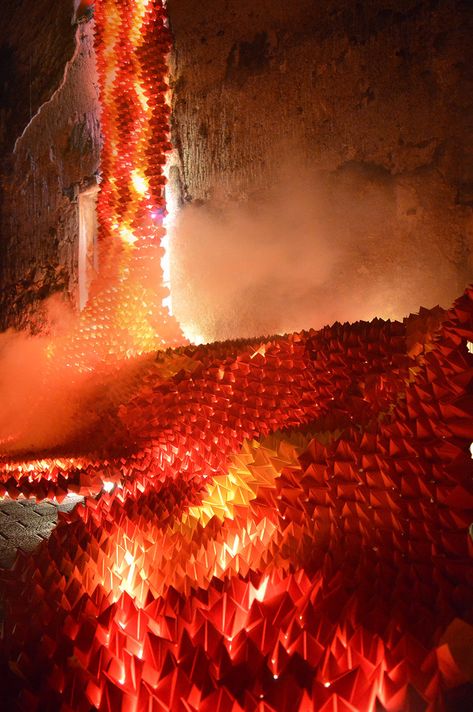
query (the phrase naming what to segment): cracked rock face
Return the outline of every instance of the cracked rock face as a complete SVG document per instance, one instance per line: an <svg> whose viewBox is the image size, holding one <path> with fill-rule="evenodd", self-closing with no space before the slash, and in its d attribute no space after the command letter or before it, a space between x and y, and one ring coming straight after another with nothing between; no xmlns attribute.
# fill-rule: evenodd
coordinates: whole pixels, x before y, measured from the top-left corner
<svg viewBox="0 0 473 712"><path fill-rule="evenodd" d="M401 316L420 305L448 304L472 277L473 213L473 60L471 46L473 5L467 0L381 0L364 4L347 0L293 0L201 1L197 12L193 0L167 0L176 49L172 58L174 166L171 170L172 185L182 203L241 206L248 214L277 192L291 191L292 177L304 178L308 195L312 189L321 210L325 229L340 252L329 282L343 304L369 291L369 314L362 298L349 314L334 314L334 318ZM73 303L77 297L78 187L97 171L100 138L89 2L50 3L43 0L6 0L0 31L2 101L0 123L2 186L0 229L0 326L21 325L40 300L57 291L68 293ZM257 287L224 308L218 319L222 325L237 307L245 315L267 296ZM204 301L212 275L186 272L184 278L196 301ZM262 330L302 328L302 323L277 324L266 315L260 324ZM326 284L316 285L307 297L316 302L326 291ZM294 302L288 312L300 312L317 327L316 319ZM236 335L220 328L213 334L215 338ZM79 42L74 59L76 27ZM379 294L386 309L379 309Z"/></svg>
<svg viewBox="0 0 473 712"><path fill-rule="evenodd" d="M345 239L335 230L334 238L348 247L331 278L332 288L347 299L365 289L378 290L387 309L381 315L400 317L421 305L447 304L473 277L473 201L472 196L473 174L473 59L471 47L473 5L457 0L409 0L356 3L351 0L312 1L250 0L223 3L202 0L196 13L191 0L169 0L168 6L175 39L173 63L174 103L174 142L178 149L179 180L175 183L182 200L212 204L224 200L258 203L289 166L290 174L308 175L306 184L339 225L344 224ZM197 299L205 297L206 285L190 276ZM354 316L365 317L363 307Z"/></svg>
<svg viewBox="0 0 473 712"><path fill-rule="evenodd" d="M90 179L98 168L100 133L93 42L93 24L84 12L77 23L80 6L73 2L50 3L40 0L7 0L0 32L0 54L4 59L2 63L3 107L0 113L1 172L0 253L0 327L23 326L42 300L57 292L63 293L75 304L77 297L78 225L77 193L82 183Z"/></svg>

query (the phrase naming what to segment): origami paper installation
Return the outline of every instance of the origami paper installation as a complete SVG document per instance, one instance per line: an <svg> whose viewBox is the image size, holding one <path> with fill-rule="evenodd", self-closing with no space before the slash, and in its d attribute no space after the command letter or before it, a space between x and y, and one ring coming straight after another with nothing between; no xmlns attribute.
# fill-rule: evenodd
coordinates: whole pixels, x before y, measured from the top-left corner
<svg viewBox="0 0 473 712"><path fill-rule="evenodd" d="M161 1L150 0L96 0L94 4L96 29L95 43L101 102L101 128L103 139L101 154L101 185L98 200L99 276L93 284L89 300L73 338L68 338L62 348L65 363L79 369L87 369L152 350L186 343L179 326L163 302L169 291L163 280L162 268L165 208L163 171L167 152L172 148L168 138L170 108L167 98L167 57L170 47L170 34L166 26L166 17Z"/></svg>
<svg viewBox="0 0 473 712"><path fill-rule="evenodd" d="M99 426L67 451L42 453L40 458L0 460L0 494L62 498L68 490L86 495L85 503L62 517L50 538L31 555L19 554L13 570L3 572L5 614L0 643L2 702L7 710L133 712L191 711L218 712L365 712L470 709L473 690L473 541L469 530L473 519L473 353L473 287L448 312L423 310L401 323L378 320L331 326L288 336L156 350L181 338L176 324L159 333L137 311L138 335L131 315L125 328L118 317L143 297L139 283L127 280L159 233L149 225L147 209L163 208L161 158L167 146L167 110L162 102L168 37L161 3L154 0L97 1L97 47L104 108L104 182L99 205L106 269L118 279L116 293L100 282L79 330L57 358L83 359L82 351L98 340L96 364L86 359L91 373L90 397L100 411Z"/></svg>
<svg viewBox="0 0 473 712"><path fill-rule="evenodd" d="M7 580L7 610L1 649L5 685L19 709L110 710L441 710L453 694L471 696L473 679L469 642L473 636L472 520L473 358L466 345L473 339L473 292L471 288L444 317L439 329L423 333L421 325L433 316L426 312L401 324L379 321L344 325L268 340L183 348L160 355L134 394L117 409L127 446L116 442L102 459L52 459L1 468L3 487L37 495L73 489L91 495L72 513L64 516L50 538L32 556L21 555ZM111 493L103 491L103 479L117 484Z"/></svg>

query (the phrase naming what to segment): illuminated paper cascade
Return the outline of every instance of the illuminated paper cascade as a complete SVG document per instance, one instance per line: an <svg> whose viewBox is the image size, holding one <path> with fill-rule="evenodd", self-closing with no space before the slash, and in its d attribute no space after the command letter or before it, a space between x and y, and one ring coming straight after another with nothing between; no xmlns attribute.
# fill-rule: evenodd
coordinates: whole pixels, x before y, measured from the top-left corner
<svg viewBox="0 0 473 712"><path fill-rule="evenodd" d="M101 363L114 363L105 390L92 382L89 397L100 395L101 420L75 452L50 452L35 460L0 462L0 492L14 496L63 497L69 490L87 495L85 503L61 518L50 538L31 555L20 554L12 572L3 572L6 614L0 644L0 666L5 709L120 712L272 712L363 712L437 710L472 690L473 606L472 523L473 357L466 345L473 340L473 289L459 299L434 335L439 313L426 311L402 324L377 320L281 337L195 347L188 345L145 358L132 378L123 379L123 369L132 356L181 341L177 325L162 312L163 286L151 276L161 257L162 163L167 146L166 54L170 46L161 3L154 0L96 0L97 53L103 108L103 182L99 202L102 274L83 316L81 328L64 352L73 367L97 369L99 381L105 376ZM106 494L103 482L115 487Z"/></svg>
<svg viewBox="0 0 473 712"><path fill-rule="evenodd" d="M20 557L11 578L1 655L9 689L20 696L24 709L54 709L60 702L65 710L313 710L434 710L448 695L473 683L467 643L473 636L473 545L467 529L473 519L472 461L468 447L473 439L472 360L466 344L473 338L473 293L471 289L457 302L434 339L411 341L414 319L404 325L381 322L341 325L271 341L186 348L175 354L183 368L176 372L159 364L120 412L136 453L101 464L121 487L91 499L63 518L49 540L32 555ZM191 440L209 443L214 463L206 470ZM228 441L220 413L238 413L239 423L231 421L235 439ZM85 475L100 477L100 464L83 462ZM221 409L215 407L218 387L227 386L227 375L231 377ZM280 412L277 402L283 395L291 396ZM170 409L169 392L175 399L175 410Z"/></svg>
<svg viewBox="0 0 473 712"><path fill-rule="evenodd" d="M230 454L240 448L245 438L259 437L278 429L296 427L324 417L323 429L331 430L349 425L354 417L366 423L381 409L388 407L405 386L405 382L416 363L405 354L405 329L401 324L380 322L376 324L360 324L349 327L335 326L330 334L309 332L261 342L257 340L225 345L189 346L170 353L160 353L159 359L147 364L136 391L120 404L117 412L102 416L106 428L88 436L86 457L56 457L36 462L6 462L0 469L0 486L12 496L18 496L18 482L24 493L41 498L58 494L62 497L68 489L81 494L96 494L101 491L103 480L133 482L135 475L151 480L185 474L188 478L219 473L226 465ZM93 459L90 454L98 443L110 442L105 458ZM386 363L386 349L392 354L393 363ZM345 339L355 342L345 349ZM116 377L119 383L123 381L120 370ZM127 454L123 461L120 445Z"/></svg>
<svg viewBox="0 0 473 712"><path fill-rule="evenodd" d="M165 201L164 197L166 152L170 150L167 55L170 49L170 35L165 25L166 17L160 0L95 0L96 39L95 43L101 105L101 128L103 139L101 154L101 181L97 207L99 231L99 274L93 283L88 303L81 314L80 323L74 334L62 347L66 363L75 369L96 368L103 363L185 343L180 327L164 303L170 292L163 276Z"/></svg>

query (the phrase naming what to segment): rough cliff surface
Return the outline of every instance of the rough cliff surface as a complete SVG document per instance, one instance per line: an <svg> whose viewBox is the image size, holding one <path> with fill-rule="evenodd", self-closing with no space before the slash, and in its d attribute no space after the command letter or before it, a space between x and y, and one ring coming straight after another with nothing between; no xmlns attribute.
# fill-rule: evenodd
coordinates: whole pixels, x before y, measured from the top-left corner
<svg viewBox="0 0 473 712"><path fill-rule="evenodd" d="M264 200L268 190L291 175L306 176L343 252L330 279L333 289L346 301L362 291L381 295L386 308L380 316L401 316L420 305L447 304L472 279L473 209L473 63L471 54L472 4L463 0L379 0L368 2L299 0L290 4L282 0L201 1L197 9L193 0L169 0L168 7L175 43L171 74L174 93L173 139L176 147L171 184L182 203L207 204L224 200L250 207ZM0 147L2 152L1 263L1 326L25 323L26 315L46 296L60 290L77 302L78 191L98 170L100 135L92 40L92 24L81 3L53 3L9 0L5 5L0 41L3 97L0 118ZM196 275L185 275L198 300L205 289ZM241 311L251 308L251 293Z"/></svg>
<svg viewBox="0 0 473 712"><path fill-rule="evenodd" d="M0 145L2 156L0 271L1 280L0 323L2 327L24 325L41 300L56 292L66 293L74 304L77 299L78 221L77 193L90 180L98 168L100 136L93 44L93 25L78 7L77 13L72 2L52 3L24 1L7 2L0 34L1 69L3 97L0 118Z"/></svg>
<svg viewBox="0 0 473 712"><path fill-rule="evenodd" d="M306 182L320 206L322 226L333 225L333 234L344 252L330 278L332 288L348 304L362 291L376 308L368 314L339 314L343 318L404 315L420 305L448 304L472 277L473 215L473 62L472 51L473 5L459 0L378 0L358 3L351 0L298 1L272 0L228 2L202 1L196 13L192 0L169 0L168 6L175 39L173 70L174 96L174 142L178 150L175 185L183 201L222 202L222 198L247 204L249 213L278 180L307 174ZM206 286L195 277L195 289L204 299ZM326 283L313 293L314 304L322 295Z"/></svg>

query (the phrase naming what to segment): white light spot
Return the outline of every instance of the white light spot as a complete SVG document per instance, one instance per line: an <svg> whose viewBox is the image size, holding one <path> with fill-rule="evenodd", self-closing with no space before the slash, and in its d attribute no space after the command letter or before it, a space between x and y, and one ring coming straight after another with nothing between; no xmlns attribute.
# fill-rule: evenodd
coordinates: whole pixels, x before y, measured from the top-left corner
<svg viewBox="0 0 473 712"><path fill-rule="evenodd" d="M124 226L120 228L119 233L121 238L125 244L132 245L136 242L138 238L135 236L131 229L125 226Z"/></svg>
<svg viewBox="0 0 473 712"><path fill-rule="evenodd" d="M115 483L111 481L104 481L103 484L103 490L108 493L112 491L115 487Z"/></svg>
<svg viewBox="0 0 473 712"><path fill-rule="evenodd" d="M473 354L473 342L469 341L467 341L467 350L471 353Z"/></svg>
<svg viewBox="0 0 473 712"><path fill-rule="evenodd" d="M132 183L134 189L139 195L144 196L147 192L148 188L148 184L146 180L145 176L138 171L134 170L131 175Z"/></svg>
<svg viewBox="0 0 473 712"><path fill-rule="evenodd" d="M205 343L205 337L194 329L194 327L186 325L181 325L181 327L185 337L193 344L198 345Z"/></svg>
<svg viewBox="0 0 473 712"><path fill-rule="evenodd" d="M325 682L324 685L324 687L328 688L329 686L330 688L331 683L329 682Z"/></svg>
<svg viewBox="0 0 473 712"><path fill-rule="evenodd" d="M168 297L163 298L162 303L162 305L169 313L172 317L172 302L171 295L166 296Z"/></svg>

